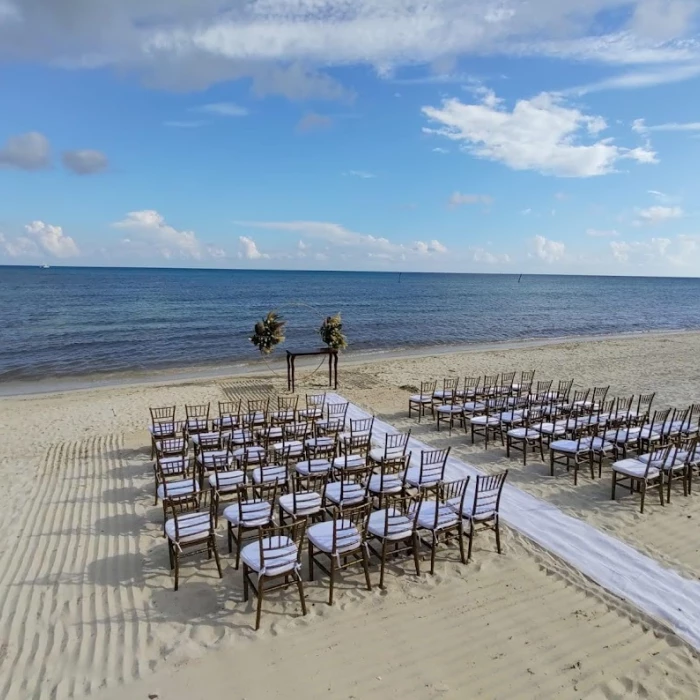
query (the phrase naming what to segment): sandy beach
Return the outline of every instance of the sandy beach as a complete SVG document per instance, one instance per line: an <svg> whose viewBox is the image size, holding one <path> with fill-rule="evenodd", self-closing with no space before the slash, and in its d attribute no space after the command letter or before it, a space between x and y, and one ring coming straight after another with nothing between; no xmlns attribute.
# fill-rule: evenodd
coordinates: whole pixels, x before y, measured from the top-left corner
<svg viewBox="0 0 700 700"><path fill-rule="evenodd" d="M267 599L260 632L254 633L252 605L243 603L241 573L234 570L220 529L223 577L220 581L212 563L200 558L185 563L179 592L173 592L160 506L153 506L153 475L149 458L148 407L264 396L286 392L286 379L261 365L260 374L155 381L0 399L0 473L7 484L0 497L3 540L0 550L0 697L11 699L80 697L177 699L227 694L242 698L283 698L298 693L308 697L659 698L698 697L700 656L661 623L618 599L514 531L504 530L504 555L498 556L489 535L477 539L472 563L462 567L455 550L441 552L436 576L410 574L410 567L392 566L386 590L365 591L358 575L343 575L334 607L326 606L327 581L307 584L309 615L301 618L296 597L280 592ZM642 516L635 496L611 502L609 471L593 483L583 474L577 487L567 474L551 478L545 464L506 458L504 449L469 445L464 433L436 433L430 420L418 425L407 417L407 398L423 379L535 369L537 378L574 379L578 387L607 386L615 397L656 391L655 406L685 406L700 399L700 332L553 343L340 363L340 393L398 428L408 428L429 445L452 445L455 454L486 471L510 468L509 482L627 543L693 580L700 569L700 544L692 531L700 516L700 496L683 497L679 486L666 508L652 502ZM299 371L297 394L322 388L324 375Z"/></svg>

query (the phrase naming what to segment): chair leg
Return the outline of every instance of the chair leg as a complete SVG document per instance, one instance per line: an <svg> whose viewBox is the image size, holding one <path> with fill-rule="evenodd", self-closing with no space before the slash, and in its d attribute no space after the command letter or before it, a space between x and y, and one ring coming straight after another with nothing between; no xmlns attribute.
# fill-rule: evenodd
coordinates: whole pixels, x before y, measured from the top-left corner
<svg viewBox="0 0 700 700"><path fill-rule="evenodd" d="M223 576L220 559L216 542L216 538L214 534L212 537L211 549L213 552L219 576L219 578L223 578Z"/></svg>
<svg viewBox="0 0 700 700"><path fill-rule="evenodd" d="M471 518L469 521L470 530L469 533L469 540L467 556L467 561L471 560L474 535L474 522Z"/></svg>
<svg viewBox="0 0 700 700"><path fill-rule="evenodd" d="M170 569L172 571L174 567L174 559L173 548L171 540L168 537L168 550Z"/></svg>
<svg viewBox="0 0 700 700"><path fill-rule="evenodd" d="M615 501L616 484L617 478L616 473L617 475L617 472L613 470L612 473L612 487L611 500Z"/></svg>
<svg viewBox="0 0 700 700"><path fill-rule="evenodd" d="M309 581L314 581L314 561L313 546L309 540L308 552L309 570Z"/></svg>
<svg viewBox="0 0 700 700"><path fill-rule="evenodd" d="M437 535L433 530L432 535L431 560L430 575L434 575L435 562L437 545Z"/></svg>
<svg viewBox="0 0 700 700"><path fill-rule="evenodd" d="M173 547L174 559L174 591L177 591L179 586L179 555L177 550Z"/></svg>
<svg viewBox="0 0 700 700"><path fill-rule="evenodd" d="M243 573L243 592L244 602L247 602L249 599L249 590L248 571L248 567L244 562Z"/></svg>
<svg viewBox="0 0 700 700"><path fill-rule="evenodd" d="M463 519L462 521L461 519L458 528L458 534L460 553L461 562L463 565L467 563L466 562L464 544Z"/></svg>
<svg viewBox="0 0 700 700"><path fill-rule="evenodd" d="M554 477L554 453L550 448L550 476Z"/></svg>
<svg viewBox="0 0 700 700"><path fill-rule="evenodd" d="M297 582L297 586L300 598L300 601L302 609L302 613L305 617L307 614L307 610L304 591L302 579L300 574L298 571L294 574Z"/></svg>
<svg viewBox="0 0 700 700"><path fill-rule="evenodd" d="M501 547L500 534L500 521L497 513L495 516L495 532L497 548L497 551L499 555L502 553Z"/></svg>
<svg viewBox="0 0 700 700"><path fill-rule="evenodd" d="M231 522L227 522L227 535L229 554L231 554L233 550L233 528Z"/></svg>
<svg viewBox="0 0 700 700"><path fill-rule="evenodd" d="M384 579L385 569L386 553L387 541L385 537L382 541L381 561L380 572L380 579L379 588L384 590Z"/></svg>
<svg viewBox="0 0 700 700"><path fill-rule="evenodd" d="M240 565L241 538L242 536L242 529L239 525L235 538L236 542L236 550L235 569L238 570Z"/></svg>
<svg viewBox="0 0 700 700"><path fill-rule="evenodd" d="M362 548L362 558L367 590L372 591L369 569L368 550L365 544Z"/></svg>
<svg viewBox="0 0 700 700"><path fill-rule="evenodd" d="M264 577L260 577L258 582L257 591L257 605L256 618L255 631L259 630L261 616L262 606L264 595Z"/></svg>
<svg viewBox="0 0 700 700"><path fill-rule="evenodd" d="M420 574L420 554L419 550L420 544L420 540L416 532L414 531L412 536L413 544L413 550L414 562L416 570L416 575L419 576Z"/></svg>
<svg viewBox="0 0 700 700"><path fill-rule="evenodd" d="M659 481L659 492L661 505L664 506L663 485L663 472L660 476ZM670 485L670 480L669 483Z"/></svg>
<svg viewBox="0 0 700 700"><path fill-rule="evenodd" d="M331 554L330 563L330 576L329 599L329 605L333 604L334 587L335 571L335 556Z"/></svg>
<svg viewBox="0 0 700 700"><path fill-rule="evenodd" d="M646 481L644 481L641 486L641 500L640 513L643 513L644 504L647 486L647 485ZM663 505L663 492L661 489L661 499Z"/></svg>

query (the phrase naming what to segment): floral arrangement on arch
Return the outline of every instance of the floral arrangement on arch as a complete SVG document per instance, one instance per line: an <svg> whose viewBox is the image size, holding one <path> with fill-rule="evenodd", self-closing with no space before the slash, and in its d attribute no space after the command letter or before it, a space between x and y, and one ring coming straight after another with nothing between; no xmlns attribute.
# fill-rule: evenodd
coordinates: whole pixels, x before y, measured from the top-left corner
<svg viewBox="0 0 700 700"><path fill-rule="evenodd" d="M322 340L330 349L337 350L342 350L347 348L347 339L342 330L343 326L340 313L327 317L321 326L318 331Z"/></svg>
<svg viewBox="0 0 700 700"><path fill-rule="evenodd" d="M285 341L284 328L286 320L275 311L270 311L263 319L255 324L253 335L250 337L250 341L257 347L261 354L266 355L271 353L278 344Z"/></svg>

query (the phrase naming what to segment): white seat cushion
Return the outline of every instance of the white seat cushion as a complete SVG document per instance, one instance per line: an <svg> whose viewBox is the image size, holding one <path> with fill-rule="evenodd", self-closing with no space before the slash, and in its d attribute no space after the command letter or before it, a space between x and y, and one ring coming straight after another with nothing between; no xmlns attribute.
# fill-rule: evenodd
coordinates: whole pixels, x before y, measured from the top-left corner
<svg viewBox="0 0 700 700"><path fill-rule="evenodd" d="M232 471L221 471L209 475L208 481L211 488L217 488L217 475L218 477L218 488L219 492L235 492L241 484L245 483L245 473L240 470L234 470Z"/></svg>
<svg viewBox="0 0 700 700"><path fill-rule="evenodd" d="M255 425L259 425L265 423L265 416L264 412L260 411L256 411L254 412L245 414L242 418L244 423Z"/></svg>
<svg viewBox="0 0 700 700"><path fill-rule="evenodd" d="M607 452L613 450L614 446L611 442L607 441L600 437L595 436L582 439L582 443L586 445L587 448L592 450L596 452Z"/></svg>
<svg viewBox="0 0 700 700"><path fill-rule="evenodd" d="M588 447L585 442L580 443L576 440L556 440L549 445L551 451L571 454L575 454L588 451Z"/></svg>
<svg viewBox="0 0 700 700"><path fill-rule="evenodd" d="M410 402L413 403L429 404L432 403L432 396L428 395L412 395L410 398Z"/></svg>
<svg viewBox="0 0 700 700"><path fill-rule="evenodd" d="M500 421L507 424L509 423L512 424L522 423L524 419L524 412L519 410L513 411L507 411L500 414Z"/></svg>
<svg viewBox="0 0 700 700"><path fill-rule="evenodd" d="M163 437L175 434L175 424L170 422L167 423L157 423L149 426L149 431L153 437Z"/></svg>
<svg viewBox="0 0 700 700"><path fill-rule="evenodd" d="M364 486L355 482L349 481L333 482L326 485L325 494L326 499L337 505L347 506L362 503L365 499L366 495L366 491Z"/></svg>
<svg viewBox="0 0 700 700"><path fill-rule="evenodd" d="M198 454L196 459L197 463L202 465L206 468L213 468L215 465L215 460L218 460L220 465L221 460L230 457L225 461L229 465L231 464L232 460L227 450L211 450L209 451L201 452Z"/></svg>
<svg viewBox="0 0 700 700"><path fill-rule="evenodd" d="M310 474L320 474L329 472L331 468L331 464L328 460L320 459L314 459L310 460L299 461L295 466L296 472L304 476L308 476Z"/></svg>
<svg viewBox="0 0 700 700"><path fill-rule="evenodd" d="M486 406L484 402L466 402L463 406L463 410L466 412L472 413L485 410Z"/></svg>
<svg viewBox="0 0 700 700"><path fill-rule="evenodd" d="M671 470L678 470L684 468L688 455L688 451L682 451L674 447L671 453L666 460L666 465L663 462L666 450L657 450L651 453L641 455L636 458L641 463L646 464L651 460L652 466L659 469L663 468L666 471Z"/></svg>
<svg viewBox="0 0 700 700"><path fill-rule="evenodd" d="M438 399L448 399L452 397L454 393L452 390L438 390L433 393L433 396Z"/></svg>
<svg viewBox="0 0 700 700"><path fill-rule="evenodd" d="M231 435L231 440L233 444L242 444L247 443L251 441L253 436L251 430L234 430Z"/></svg>
<svg viewBox="0 0 700 700"><path fill-rule="evenodd" d="M217 428L232 428L238 425L238 417L230 415L224 415L213 420L213 426Z"/></svg>
<svg viewBox="0 0 700 700"><path fill-rule="evenodd" d="M267 501L257 499L252 501L248 501L241 504L236 503L231 505L224 509L223 513L223 517L228 521L235 526L254 527L263 526L271 523L272 513L272 505Z"/></svg>
<svg viewBox="0 0 700 700"><path fill-rule="evenodd" d="M279 502L281 508L288 514L303 516L314 514L320 511L322 504L322 498L320 494L313 492L296 492L296 511L294 508L294 494L286 494L280 497Z"/></svg>
<svg viewBox="0 0 700 700"><path fill-rule="evenodd" d="M177 516L177 522L179 533L178 543L183 544L204 539L210 533L211 525L210 513L206 513L185 513ZM171 518L166 521L165 526L165 532L167 537L174 542L176 541L176 534L175 520Z"/></svg>
<svg viewBox="0 0 700 700"><path fill-rule="evenodd" d="M309 447L320 448L325 448L330 449L334 447L335 443L334 438L330 437L319 437L315 438L310 438L305 441L305 445Z"/></svg>
<svg viewBox="0 0 700 700"><path fill-rule="evenodd" d="M272 418L279 421L293 421L295 417L295 411L292 409L285 410L274 411L271 415Z"/></svg>
<svg viewBox="0 0 700 700"><path fill-rule="evenodd" d="M322 418L323 410L321 406L317 407L313 407L300 410L299 413L300 417L309 418Z"/></svg>
<svg viewBox="0 0 700 700"><path fill-rule="evenodd" d="M196 434L191 437L193 444L208 443L218 443L219 437L219 432L204 432Z"/></svg>
<svg viewBox="0 0 700 700"><path fill-rule="evenodd" d="M186 429L191 432L194 431L201 431L206 430L208 422L205 418L188 418L185 423Z"/></svg>
<svg viewBox="0 0 700 700"><path fill-rule="evenodd" d="M605 441L614 442L619 445L625 445L630 442L638 440L640 428L636 428L621 428L618 430L609 430L605 432L604 437Z"/></svg>
<svg viewBox="0 0 700 700"><path fill-rule="evenodd" d="M301 441L295 440L290 441L274 443L272 447L273 451L280 453L288 454L291 456L298 456L302 454L304 449L304 445Z"/></svg>
<svg viewBox="0 0 700 700"><path fill-rule="evenodd" d="M333 540L334 525L333 521L328 521L312 525L307 531L308 540L319 550L328 554L334 553L340 554L357 549L361 542L361 537L359 532L355 526L351 524L349 520L337 520L336 529L337 537L335 553Z"/></svg>
<svg viewBox="0 0 700 700"><path fill-rule="evenodd" d="M363 440L369 440L370 436L370 431L356 431L354 432L344 432L339 434L338 438L340 442L347 443L354 439L355 441Z"/></svg>
<svg viewBox="0 0 700 700"><path fill-rule="evenodd" d="M533 428L515 428L508 431L507 435L512 438L522 440L527 439L536 439L541 436L541 433Z"/></svg>
<svg viewBox="0 0 700 700"><path fill-rule="evenodd" d="M403 488L403 483L399 474L385 474L382 481L382 475L376 474L371 476L369 483L369 491L376 494L388 494L399 493Z"/></svg>
<svg viewBox="0 0 700 700"><path fill-rule="evenodd" d="M480 426L496 426L500 424L499 416L493 415L478 415L480 416L475 416L470 419L470 424Z"/></svg>
<svg viewBox="0 0 700 700"><path fill-rule="evenodd" d="M199 492L200 488L198 483L189 477L188 479L167 482L167 485L162 483L158 485L157 492L158 499L162 499L166 498L166 492L168 498L176 498Z"/></svg>
<svg viewBox="0 0 700 700"><path fill-rule="evenodd" d="M278 441L282 440L284 434L284 430L282 426L278 426L274 427L270 427L266 430L258 430L258 436L266 438L269 442L273 440Z"/></svg>
<svg viewBox="0 0 700 700"><path fill-rule="evenodd" d="M280 485L286 484L287 476L287 471L284 466L274 465L267 465L269 466L255 468L252 472L252 479L255 484L266 483L270 483L277 480Z"/></svg>
<svg viewBox="0 0 700 700"><path fill-rule="evenodd" d="M353 454L334 458L333 463L333 467L336 469L356 469L365 467L367 463L366 458L361 455Z"/></svg>
<svg viewBox="0 0 700 700"><path fill-rule="evenodd" d="M262 562L260 555L260 544L257 540L245 546L241 551L241 558L246 565L256 573L270 577L283 575L299 568L298 561L298 549L291 538L283 536L266 537L262 540L263 554Z"/></svg>
<svg viewBox="0 0 700 700"><path fill-rule="evenodd" d="M265 449L260 446L248 446L250 447L239 448L233 452L233 457L236 459L242 459L247 456L248 462L260 462L265 456Z"/></svg>
<svg viewBox="0 0 700 700"><path fill-rule="evenodd" d="M159 460L160 467L165 474L172 474L184 471L188 464L188 458L181 456L173 456L169 457L164 457Z"/></svg>
<svg viewBox="0 0 700 700"><path fill-rule="evenodd" d="M463 410L463 406L460 404L445 404L447 405L437 406L436 411L441 414L454 415L462 414Z"/></svg>
<svg viewBox="0 0 700 700"><path fill-rule="evenodd" d="M438 504L434 501L424 501L421 505L416 514L416 518L418 526L425 529L434 530L432 529L440 530L455 525L459 520L459 516L455 509L446 504ZM436 508L438 519L436 528L435 526L435 520Z"/></svg>
<svg viewBox="0 0 700 700"><path fill-rule="evenodd" d="M496 513L495 509L489 508L477 512L473 517L473 521L483 521L491 519ZM462 517L466 519L472 519L473 502L468 503L464 502L462 510ZM459 502L448 504L457 512L459 512Z"/></svg>
<svg viewBox="0 0 700 700"><path fill-rule="evenodd" d="M612 468L614 471L625 475L642 479L647 474L647 479L653 479L658 477L660 473L658 469L652 466L649 469L646 473L647 466L647 465L635 459L628 458L614 462Z"/></svg>
<svg viewBox="0 0 700 700"><path fill-rule="evenodd" d="M412 536L414 527L413 521L394 508L390 508L379 511L375 511L370 515L368 525L368 532L377 537L393 541L403 540Z"/></svg>
<svg viewBox="0 0 700 700"><path fill-rule="evenodd" d="M531 426L543 434L552 435L561 435L565 434L566 430L565 426L560 422L553 423L551 422L544 422Z"/></svg>

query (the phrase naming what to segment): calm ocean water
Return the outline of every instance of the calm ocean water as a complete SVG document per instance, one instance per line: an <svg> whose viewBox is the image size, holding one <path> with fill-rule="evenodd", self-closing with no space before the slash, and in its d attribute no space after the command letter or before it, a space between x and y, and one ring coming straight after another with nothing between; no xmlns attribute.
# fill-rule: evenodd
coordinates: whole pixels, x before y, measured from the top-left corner
<svg viewBox="0 0 700 700"><path fill-rule="evenodd" d="M275 355L281 357L285 348L314 348L321 345L315 330L326 315L341 311L352 352L567 336L700 328L700 279L523 276L491 275L305 272L133 269L0 267L0 381L23 380L249 361L259 357L248 339L255 321L271 309L278 309L288 320L287 341Z"/></svg>

